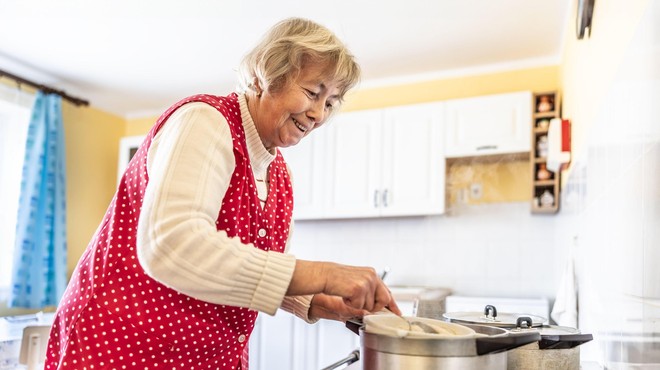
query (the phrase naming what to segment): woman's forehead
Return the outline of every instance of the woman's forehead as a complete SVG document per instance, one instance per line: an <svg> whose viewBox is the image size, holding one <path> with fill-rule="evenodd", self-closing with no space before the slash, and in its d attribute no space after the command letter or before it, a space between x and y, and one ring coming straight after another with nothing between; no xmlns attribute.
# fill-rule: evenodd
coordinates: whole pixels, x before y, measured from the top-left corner
<svg viewBox="0 0 660 370"><path fill-rule="evenodd" d="M298 75L296 80L299 82L303 82L313 84L317 86L329 89L333 88L338 89L339 87L339 81L334 72L334 68L327 63L323 64L318 64L308 63L303 66Z"/></svg>

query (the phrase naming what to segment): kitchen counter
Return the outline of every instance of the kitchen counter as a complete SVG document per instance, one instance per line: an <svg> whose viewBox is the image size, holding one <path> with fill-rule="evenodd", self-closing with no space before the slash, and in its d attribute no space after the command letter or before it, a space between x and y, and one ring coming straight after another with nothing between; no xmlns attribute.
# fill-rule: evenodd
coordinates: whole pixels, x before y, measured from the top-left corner
<svg viewBox="0 0 660 370"><path fill-rule="evenodd" d="M23 333L24 328L31 325L50 325L53 321L54 317L54 313L39 313L37 314L16 316L0 317L0 370L19 369L25 368L18 363Z"/></svg>

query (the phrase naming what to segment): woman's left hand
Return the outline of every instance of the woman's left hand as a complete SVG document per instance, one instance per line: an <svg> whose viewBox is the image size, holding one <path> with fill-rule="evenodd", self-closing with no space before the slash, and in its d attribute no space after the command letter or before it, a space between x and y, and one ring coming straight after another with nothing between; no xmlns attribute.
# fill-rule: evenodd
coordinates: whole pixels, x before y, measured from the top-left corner
<svg viewBox="0 0 660 370"><path fill-rule="evenodd" d="M330 319L344 322L349 319L357 317L361 317L369 313L368 311L356 309L347 305L341 297L322 294L317 294L312 298L308 316L312 319Z"/></svg>

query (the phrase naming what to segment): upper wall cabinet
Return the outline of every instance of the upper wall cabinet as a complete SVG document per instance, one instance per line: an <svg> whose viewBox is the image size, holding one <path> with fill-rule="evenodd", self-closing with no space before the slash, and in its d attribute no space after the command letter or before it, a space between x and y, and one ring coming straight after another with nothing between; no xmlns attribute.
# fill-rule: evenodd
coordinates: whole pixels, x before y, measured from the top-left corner
<svg viewBox="0 0 660 370"><path fill-rule="evenodd" d="M518 92L446 101L446 112L445 153L446 157L464 157L511 153L530 152L531 115L532 96L531 92Z"/></svg>
<svg viewBox="0 0 660 370"><path fill-rule="evenodd" d="M342 113L333 118L330 122L297 145L283 150L286 159L292 169L295 195L294 217L298 219L349 218L442 214L444 210L444 165L442 131L443 103L433 103L384 109Z"/></svg>
<svg viewBox="0 0 660 370"><path fill-rule="evenodd" d="M382 177L384 203L381 207L381 215L428 215L444 213L445 189L445 164L443 138L443 125L444 103L431 103L390 108L384 111L384 131L383 141L385 145L382 155L383 168Z"/></svg>

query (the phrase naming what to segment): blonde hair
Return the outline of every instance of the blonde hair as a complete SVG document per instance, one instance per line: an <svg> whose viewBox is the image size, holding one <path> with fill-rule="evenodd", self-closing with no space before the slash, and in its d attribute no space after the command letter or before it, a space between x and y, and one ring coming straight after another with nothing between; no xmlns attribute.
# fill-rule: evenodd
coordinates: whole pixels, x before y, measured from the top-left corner
<svg viewBox="0 0 660 370"><path fill-rule="evenodd" d="M248 90L256 90L255 82L259 84L259 88L266 88L271 92L276 92L297 76L306 62L317 63L327 63L329 67L328 74L331 79L338 82L340 86L340 101L345 93L359 81L360 69L354 57L343 43L327 28L307 19L297 18L290 18L281 21L271 28L253 50L244 57L239 67L239 90L244 92Z"/></svg>

